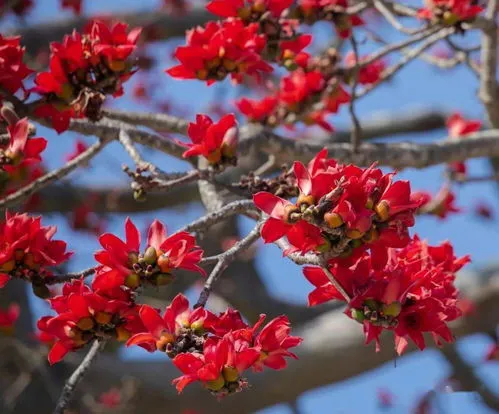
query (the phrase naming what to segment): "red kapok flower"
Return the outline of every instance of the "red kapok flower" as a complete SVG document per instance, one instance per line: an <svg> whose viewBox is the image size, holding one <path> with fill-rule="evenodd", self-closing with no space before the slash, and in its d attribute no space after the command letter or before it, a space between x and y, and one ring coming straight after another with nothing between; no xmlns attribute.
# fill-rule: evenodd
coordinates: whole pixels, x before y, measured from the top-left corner
<svg viewBox="0 0 499 414"><path fill-rule="evenodd" d="M128 301L110 299L98 294L85 285L81 279L63 287L63 294L50 300L52 308L57 312L57 316L44 316L38 322L38 329L55 336L57 339L48 355L48 359L51 364L58 362L69 352L81 348L91 341L106 338L115 338L119 341L126 341L132 334L145 330L137 314L136 305Z"/></svg>
<svg viewBox="0 0 499 414"><path fill-rule="evenodd" d="M447 118L446 124L449 134L450 138L456 138L464 136L468 134L476 132L480 130L482 126L482 121L478 120L468 120L463 117L460 113L454 113Z"/></svg>
<svg viewBox="0 0 499 414"><path fill-rule="evenodd" d="M37 163L41 161L40 154L46 149L47 141L43 138L28 138L28 119L24 118L7 127L10 140L8 146L4 149L0 149L0 169L2 169L11 175L22 169L28 165Z"/></svg>
<svg viewBox="0 0 499 414"><path fill-rule="evenodd" d="M278 104L278 99L272 96L268 96L260 100L254 100L246 98L242 98L236 102L237 109L247 117L249 121L254 122L260 122L272 124L274 123L270 118L273 114Z"/></svg>
<svg viewBox="0 0 499 414"><path fill-rule="evenodd" d="M419 10L417 16L421 19L433 20L441 24L448 26L452 26L463 21L467 21L471 20L483 11L483 7L476 4L476 1L472 0L425 0L425 7Z"/></svg>
<svg viewBox="0 0 499 414"><path fill-rule="evenodd" d="M7 334L13 333L14 325L19 317L20 313L20 306L16 303L11 303L6 311L0 309L0 332Z"/></svg>
<svg viewBox="0 0 499 414"><path fill-rule="evenodd" d="M237 159L236 155L238 138L238 133L237 124L234 114L229 114L224 116L215 124L212 119L206 115L198 114L195 123L190 123L188 129L188 135L193 144L182 144L190 148L182 154L184 158L202 155L213 165L234 164Z"/></svg>
<svg viewBox="0 0 499 414"><path fill-rule="evenodd" d="M148 332L137 333L127 341L127 346L138 345L150 352L158 350L165 353L172 358L178 354L184 352L192 352L191 348L198 347L198 352L202 352L202 337L204 333L210 331L217 321L217 317L202 307L197 308L193 311L189 309L189 302L182 294L178 294L166 309L162 317L158 311L147 305L140 306L139 315L141 320Z"/></svg>
<svg viewBox="0 0 499 414"><path fill-rule="evenodd" d="M259 26L255 23L246 25L239 19L225 21L221 23L215 22L209 22L203 27L198 27L187 32L187 45L176 49L175 56L181 64L165 71L174 78L187 79L196 79L205 80L209 84L225 79L228 73L235 82L240 82L244 74L251 76L259 77L261 73L270 73L274 69L264 61L260 55L266 44L265 35L258 34Z"/></svg>
<svg viewBox="0 0 499 414"><path fill-rule="evenodd" d="M231 334L227 334L222 339L208 338L204 344L202 354L198 353L182 353L176 356L173 360L174 365L184 374L180 377L172 380L180 393L189 384L196 381L202 382L203 386L219 397L240 391L246 387L246 382L240 375L249 368L256 362L260 355L257 349L244 346L241 342L234 339Z"/></svg>
<svg viewBox="0 0 499 414"><path fill-rule="evenodd" d="M245 21L258 21L262 14L269 11L273 17L280 18L281 13L292 4L292 0L213 0L207 4L206 9L212 13L221 17L227 18L230 17L238 17Z"/></svg>
<svg viewBox="0 0 499 414"><path fill-rule="evenodd" d="M0 34L0 86L12 94L16 93L20 89L24 89L23 81L27 76L33 72L23 63L24 49L20 43L20 37L4 37Z"/></svg>
<svg viewBox="0 0 499 414"><path fill-rule="evenodd" d="M377 60L369 64L360 68L358 72L358 81L360 84L367 85L373 84L377 82L381 79L381 76L386 67L385 61L381 60ZM356 65L355 53L351 51L346 55L345 59L345 63L347 67L352 68ZM359 58L359 64L362 64L363 58ZM365 60L368 56L364 58Z"/></svg>
<svg viewBox="0 0 499 414"><path fill-rule="evenodd" d="M170 283L173 279L172 271L179 268L198 272L205 275L204 270L198 266L204 252L196 244L195 238L187 232L179 232L170 236L166 236L166 230L163 224L157 220L152 223L149 229L147 241L147 247L142 254L140 250L140 232L128 217L125 224L126 240L123 241L113 234L107 233L98 238L104 249L95 254L96 260L102 264L97 273L92 285L95 290L111 290L122 285L135 290L143 281L158 286Z"/></svg>
<svg viewBox="0 0 499 414"><path fill-rule="evenodd" d="M444 185L434 197L429 193L421 191L422 192L414 192L411 196L411 200L420 203L418 210L418 214L431 214L443 219L447 218L449 214L458 213L462 210L454 205L455 195L451 190L449 186Z"/></svg>
<svg viewBox="0 0 499 414"><path fill-rule="evenodd" d="M43 278L51 275L49 267L58 265L68 260L72 253L66 252L66 242L59 240L51 240L56 232L56 226L42 227L41 222L41 217L32 217L26 214L12 214L6 211L5 221L0 223L0 245L2 249L0 253L0 287L4 286L12 277L25 279L34 282L43 282Z"/></svg>
<svg viewBox="0 0 499 414"><path fill-rule="evenodd" d="M49 66L49 71L40 73L36 77L34 90L45 97L35 111L36 116L51 118L54 127L59 132L66 130L70 119L85 117L95 121L101 118L100 110L106 95L119 96L123 93L122 85L133 73L132 69L133 63L128 59L135 48L141 28L133 29L127 34L127 25L119 22L110 28L103 22L92 21L87 26L82 34L75 31L71 35L65 36L62 43L52 42L51 47L51 54Z"/></svg>
<svg viewBox="0 0 499 414"><path fill-rule="evenodd" d="M61 7L64 9L71 9L75 14L79 15L81 14L82 4L82 0L61 0Z"/></svg>

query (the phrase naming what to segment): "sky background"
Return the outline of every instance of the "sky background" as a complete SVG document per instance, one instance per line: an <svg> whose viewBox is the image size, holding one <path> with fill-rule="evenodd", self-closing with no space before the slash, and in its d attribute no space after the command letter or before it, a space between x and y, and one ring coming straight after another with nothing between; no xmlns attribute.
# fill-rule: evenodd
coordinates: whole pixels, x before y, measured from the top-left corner
<svg viewBox="0 0 499 414"><path fill-rule="evenodd" d="M400 358L396 366L391 362L375 370L344 382L305 393L297 402L300 413L409 413L425 393L432 389L449 374L449 367L437 351L430 350ZM386 115L433 109L448 111L459 111L469 117L484 119L483 110L476 97L477 83L473 74L465 67L443 72L422 62L413 62L396 78L356 104L357 112L361 121ZM457 204L464 211L443 221L430 217L419 217L413 231L434 244L448 239L453 243L457 255L470 254L473 260L470 269L479 268L497 260L499 228L497 220L484 222L473 215L473 207L480 201L494 207L499 202L499 190L493 182L456 186ZM184 42L180 39L147 46L148 53L157 59L157 66L148 78L153 80L155 101L175 102L175 110L192 119L196 112L207 112L209 102L215 99L231 110L234 98L244 92L227 82L207 88L203 83L194 81L175 81L161 71L174 63L171 58L173 45ZM283 258L279 250L273 245L259 248L256 263L270 292L277 297L283 297L292 302L305 304L311 287L302 275L300 267ZM121 163L131 164L124 151L118 144L114 143L92 162L90 168L73 174L70 179L91 185L127 186L127 177L121 170ZM96 238L90 235L76 234L69 229L65 220L55 215L44 217L45 224L58 224L58 236L66 241L76 251L70 270L78 270L92 266L93 252L99 247ZM459 342L459 347L469 362L480 367L477 372L499 393L499 363L480 363L491 343L487 336L475 335ZM69 132L59 136L50 130L39 126L38 135L48 138L49 144L44 157L49 167L54 168L62 164L65 156L73 149L77 135ZM163 220L171 231L200 216L203 210L198 206L187 206L181 210L171 210L133 216L136 223L144 228L154 217ZM476 402L476 397L468 393L437 394L441 414L476 413L483 414L491 412ZM150 10L160 5L160 0L142 0L139 7L135 0L105 1L84 0L84 13L90 15L107 11ZM442 184L442 166L421 170L408 169L399 174L399 179L410 179L414 190L427 190L435 193ZM37 6L26 22L49 21L69 16L57 8L58 0L37 0ZM145 157L157 163L164 170L173 172L188 168L187 163L145 151ZM147 105L125 97L111 103L114 108L147 111ZM335 33L326 25L316 25L313 29L318 47L329 40ZM394 397L394 407L390 409L379 408L376 394L379 389L390 391ZM445 129L431 133L404 135L405 140L416 139L420 142L435 140L446 136ZM472 160L467 163L471 175L486 175L489 171L486 160ZM346 107L331 119L338 129L351 125ZM123 236L123 216L113 216L106 229ZM391 41L399 39L386 27L373 23L368 26ZM286 405L265 409L260 414L284 414L292 412ZM127 358L155 358L146 352L128 350L122 354ZM356 34L363 55L372 49L364 42L366 34L360 29ZM139 72L126 85L125 90L131 91L135 83L145 80ZM47 312L42 302L36 299L32 302L38 312ZM243 233L249 231L252 224L248 219L240 222ZM352 323L352 329L361 329L357 324ZM374 352L373 348L366 348L366 352ZM397 61L394 54L390 62Z"/></svg>

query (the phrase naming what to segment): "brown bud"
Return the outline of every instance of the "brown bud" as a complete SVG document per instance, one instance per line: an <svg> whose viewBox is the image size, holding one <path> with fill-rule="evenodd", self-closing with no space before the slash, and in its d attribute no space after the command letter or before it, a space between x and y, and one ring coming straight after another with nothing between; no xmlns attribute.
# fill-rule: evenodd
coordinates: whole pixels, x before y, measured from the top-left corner
<svg viewBox="0 0 499 414"><path fill-rule="evenodd" d="M331 212L327 212L324 216L324 220L330 228L337 228L343 225L343 223L344 223L342 218L339 214Z"/></svg>
<svg viewBox="0 0 499 414"><path fill-rule="evenodd" d="M381 222L382 221L386 221L390 217L389 212L389 206L387 202L385 201L381 201L376 205L374 209L378 216Z"/></svg>
<svg viewBox="0 0 499 414"><path fill-rule="evenodd" d="M134 289L138 288L140 285L140 277L139 275L135 273L132 273L125 277L125 286L130 287L128 288Z"/></svg>
<svg viewBox="0 0 499 414"><path fill-rule="evenodd" d="M234 382L238 380L239 378L239 374L236 368L225 366L222 371L223 376L227 382Z"/></svg>
<svg viewBox="0 0 499 414"><path fill-rule="evenodd" d="M157 257L157 253L155 248L151 246L147 248L144 254L144 260L146 264L152 265L156 263Z"/></svg>
<svg viewBox="0 0 499 414"><path fill-rule="evenodd" d="M205 385L206 388L212 391L217 391L221 390L224 386L225 384L225 380L223 376L221 374L217 379L210 381L206 382Z"/></svg>
<svg viewBox="0 0 499 414"><path fill-rule="evenodd" d="M84 331L88 331L92 329L94 326L94 322L92 318L90 317L83 317L85 318L81 318L77 323L77 327L81 330Z"/></svg>

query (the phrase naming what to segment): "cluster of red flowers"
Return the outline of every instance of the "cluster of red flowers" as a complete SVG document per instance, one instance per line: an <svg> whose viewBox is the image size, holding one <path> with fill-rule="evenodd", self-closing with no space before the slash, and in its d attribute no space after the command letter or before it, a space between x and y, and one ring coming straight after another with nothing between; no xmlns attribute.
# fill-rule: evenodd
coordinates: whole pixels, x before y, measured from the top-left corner
<svg viewBox="0 0 499 414"><path fill-rule="evenodd" d="M237 122L234 115L230 114L223 116L216 124L208 115L197 114L195 123L190 123L188 129L188 135L193 144L185 144L179 140L179 144L186 146L189 149L183 153L184 158L195 156L202 156L207 159L211 166L221 166L229 164L234 165L237 161L236 150L237 152L238 134Z"/></svg>
<svg viewBox="0 0 499 414"><path fill-rule="evenodd" d="M150 306L144 305L140 308L139 315L148 332L139 333L128 339L127 346L138 345L151 352L158 351L166 353L183 375L173 381L180 393L189 383L199 381L206 388L219 397L242 390L246 385L246 380L242 376L243 372L250 368L256 371L261 371L266 367L279 370L286 366L285 357L297 358L288 350L300 344L301 338L290 336L290 325L286 316L279 316L262 327L266 315L261 315L259 320L254 326L250 326L243 321L239 312L230 309L218 316L200 307L190 311L188 300L180 293L166 309L163 316Z"/></svg>
<svg viewBox="0 0 499 414"><path fill-rule="evenodd" d="M484 10L483 6L478 5L476 0L425 0L425 4L426 6L418 11L418 17L422 19L427 19L446 26L453 26L462 22L470 21Z"/></svg>
<svg viewBox="0 0 499 414"><path fill-rule="evenodd" d="M425 348L423 333L430 332L438 345L442 339L450 343L453 339L447 323L459 317L461 313L457 304L458 291L454 285L455 273L469 262L469 257L456 258L451 245L447 242L435 247L430 246L416 236L404 249L390 249L388 261L384 268L378 269L373 265L372 258L365 253L352 265L348 267L334 263L330 264L329 271L350 297L346 314L363 324L367 344L374 340L379 350L379 338L384 328L394 332L396 351L400 354L405 350L410 339L421 349ZM316 288L309 295L309 305L316 305L333 299L344 300L343 296L333 285L323 269L315 267L304 267L304 275Z"/></svg>
<svg viewBox="0 0 499 414"><path fill-rule="evenodd" d="M137 308L127 291L116 289L111 297L99 294L84 284L83 280L77 280L70 283L66 283L63 288L62 295L49 299L52 309L57 312L57 316L44 316L38 322L38 330L56 339L49 353L48 359L51 364L58 362L69 352L76 350L95 340L115 338L119 341L126 341L133 334L143 330L142 323L138 317Z"/></svg>
<svg viewBox="0 0 499 414"><path fill-rule="evenodd" d="M15 178L25 170L27 166L39 163L41 161L40 154L46 149L47 141L43 138L29 138L29 127L27 118L24 118L7 127L9 138L9 143L5 146L0 146L0 181L7 181L11 178Z"/></svg>
<svg viewBox="0 0 499 414"><path fill-rule="evenodd" d="M129 217L125 223L126 239L124 242L113 234L107 233L100 236L99 241L103 249L95 254L95 259L101 264L91 287L97 291L113 291L118 288L125 287L133 290L145 283L160 286L170 283L175 276L171 273L176 269L184 269L198 272L205 276L205 271L198 264L204 252L196 244L195 237L186 232L179 232L167 237L165 226L156 219L149 228L146 248L141 253L140 244L140 233Z"/></svg>
<svg viewBox="0 0 499 414"><path fill-rule="evenodd" d="M0 34L0 87L6 90L12 94L16 93L20 89L26 90L24 88L23 82L26 77L33 72L23 63L23 59L25 50L20 44L20 37L4 37Z"/></svg>
<svg viewBox="0 0 499 414"><path fill-rule="evenodd" d="M71 118L86 117L92 120L97 120L100 116L100 110L106 95L120 96L123 92L122 85L133 73L133 63L130 58L131 53L136 49L136 45L141 29L137 28L127 33L127 25L120 22L109 28L104 22L92 21L85 29L82 34L74 31L72 35L65 37L62 43L51 43L50 71L37 74L35 81L36 85L35 90L46 99L37 107L35 112L38 116L51 118L53 126L59 133L67 129Z"/></svg>
<svg viewBox="0 0 499 414"><path fill-rule="evenodd" d="M323 149L307 166L295 161L293 169L300 192L295 204L268 192L260 192L254 195L254 201L257 207L270 216L266 221L262 229L262 237L268 244L286 236L292 247L285 253L299 252L303 254L310 251L324 254L328 257L355 259L366 249L370 248L374 267L381 268L386 264L388 247L398 248L406 246L410 239L408 228L414 225L414 214L419 204L411 199L410 185L408 181L393 181L393 174L384 174L380 169L373 166L363 169L353 165L343 165L327 157L327 150Z"/></svg>
<svg viewBox="0 0 499 414"><path fill-rule="evenodd" d="M11 214L7 211L5 221L0 223L0 244L2 248L0 252L0 287L4 286L13 277L27 280L32 283L35 293L37 287L44 286L43 280L53 275L49 268L58 265L69 259L73 253L66 252L66 242L59 240L51 240L56 231L56 226L41 226L41 217L32 217L27 214Z"/></svg>

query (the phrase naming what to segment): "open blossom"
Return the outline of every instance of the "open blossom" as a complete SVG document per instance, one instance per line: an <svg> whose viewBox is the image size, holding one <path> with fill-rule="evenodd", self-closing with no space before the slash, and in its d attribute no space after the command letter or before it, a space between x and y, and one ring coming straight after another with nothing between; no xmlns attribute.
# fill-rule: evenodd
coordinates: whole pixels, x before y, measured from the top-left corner
<svg viewBox="0 0 499 414"><path fill-rule="evenodd" d="M271 124L273 123L270 119L276 109L278 105L278 97L269 96L259 100L254 100L246 98L241 98L240 100L236 101L236 105L240 112L246 116L249 121L267 123Z"/></svg>
<svg viewBox="0 0 499 414"><path fill-rule="evenodd" d="M14 325L19 317L20 313L20 306L16 303L11 303L6 310L0 310L0 332L4 333L9 334L13 331Z"/></svg>
<svg viewBox="0 0 499 414"><path fill-rule="evenodd" d="M425 7L418 11L418 18L423 19L432 20L447 26L451 26L463 21L470 21L485 9L474 0L424 0Z"/></svg>
<svg viewBox="0 0 499 414"><path fill-rule="evenodd" d="M317 253L326 253L333 250L342 258L349 257L354 251L371 250L375 266L383 266L387 259L387 247L404 247L409 241L408 228L414 226L414 213L420 202L410 199L410 184L406 181L393 181L393 174L384 174L380 169L372 167L364 169L351 165L344 165L327 158L327 150L322 150L306 167L297 161L294 165L293 170L300 193L297 201L293 203L268 192L261 192L254 195L254 204L269 216L261 230L262 237L267 244L286 236L292 247L284 253L313 251Z"/></svg>
<svg viewBox="0 0 499 414"><path fill-rule="evenodd" d="M166 309L162 317L158 311L147 305L140 306L139 315L141 320L148 332L142 332L136 334L128 340L127 346L138 345L150 352L158 351L165 352L171 359L181 352L191 352L195 350L202 353L203 336L205 332L210 330L217 320L216 316L202 307L199 307L193 311L189 309L189 303L186 297L182 294L178 294Z"/></svg>
<svg viewBox="0 0 499 414"><path fill-rule="evenodd" d="M447 218L449 214L455 213L459 213L461 210L454 204L456 196L451 190L449 186L444 185L434 197L430 193L422 191L412 193L410 199L420 204L417 213L420 214L431 214L443 219Z"/></svg>
<svg viewBox="0 0 499 414"><path fill-rule="evenodd" d="M46 139L42 138L29 138L28 133L29 127L27 118L23 118L14 124L7 127L9 138L9 144L4 148L0 148L0 170L6 171L9 175L13 175L27 166L41 162L40 154L45 150L47 143Z"/></svg>
<svg viewBox="0 0 499 414"><path fill-rule="evenodd" d="M98 294L84 284L83 280L77 280L64 285L62 295L49 299L52 309L58 314L54 316L44 316L38 322L38 329L55 337L56 341L49 353L48 359L51 364L58 362L69 352L76 350L95 340L114 338L122 342L127 340L133 333L142 331L144 328L137 314L136 305L128 301L109 298Z"/></svg>
<svg viewBox="0 0 499 414"><path fill-rule="evenodd" d="M61 240L51 240L56 232L56 226L41 226L41 217L32 217L27 214L12 214L6 211L5 221L0 223L0 245L2 249L0 253L0 287L4 286L12 277L25 279L35 283L42 282L44 278L51 275L50 267L58 265L68 260L72 253L66 252L66 243Z"/></svg>
<svg viewBox="0 0 499 414"><path fill-rule="evenodd" d="M365 85L373 84L379 81L383 72L386 68L386 64L383 60L379 59L365 66L360 68L358 72L358 83ZM349 52L345 57L345 63L347 67L352 68L356 65L356 61L354 52ZM362 56L359 60L359 64L362 64L363 59Z"/></svg>
<svg viewBox="0 0 499 414"><path fill-rule="evenodd" d="M122 240L110 233L104 234L98 239L103 249L95 254L95 258L102 265L98 270L92 286L96 290L108 290L123 286L135 289L143 283L149 283L157 286L161 286L170 283L174 277L171 273L176 269L185 269L205 274L204 270L198 266L203 254L202 250L196 244L195 237L186 232L180 232L167 236L165 226L157 220L152 223L148 232L146 249L141 253L140 245L141 239L139 231L128 217L125 224L126 240Z"/></svg>
<svg viewBox="0 0 499 414"><path fill-rule="evenodd" d="M379 349L379 338L382 331L386 329L394 332L396 352L401 355L411 339L421 350L425 348L423 333L430 332L438 345L442 339L450 343L453 339L447 323L462 315L457 302L458 292L454 285L455 273L469 262L469 257L456 258L451 245L447 242L435 247L430 246L416 236L405 248L399 250L391 249L386 267L378 270L372 267L371 258L366 253L351 267L340 266L336 263L331 265L330 272L351 298L346 313L363 325L367 343L375 340ZM321 268L305 267L304 272L307 279L315 286L315 290L309 295L309 304L314 305L333 299L344 300L343 296L337 291Z"/></svg>
<svg viewBox="0 0 499 414"><path fill-rule="evenodd" d="M288 8L292 4L292 0L213 0L208 3L206 7L208 11L221 17L227 18L230 17L238 17L245 21L258 21L261 16L266 12L270 12L272 16L278 18L284 10Z"/></svg>
<svg viewBox="0 0 499 414"><path fill-rule="evenodd" d="M92 120L100 119L100 110L106 95L119 96L123 93L122 85L133 73L132 68L133 64L129 58L131 54L135 49L141 29L134 29L127 33L127 25L119 22L110 28L104 22L92 21L84 30L82 35L75 31L70 35L65 36L62 43L55 42L51 44L51 54L49 66L49 71L38 74L35 80L35 91L44 96L44 101L37 107L35 112L38 116L50 118L54 127L59 133L67 129L71 118L87 117Z"/></svg>
<svg viewBox="0 0 499 414"><path fill-rule="evenodd" d="M19 89L24 89L23 80L33 72L23 63L23 59L25 50L21 45L19 36L13 37L5 37L0 34L0 86L12 94L16 93Z"/></svg>
<svg viewBox="0 0 499 414"><path fill-rule="evenodd" d="M202 156L207 159L209 163L213 165L233 164L237 161L236 150L237 152L238 132L237 122L233 114L229 114L222 117L218 122L214 122L208 115L197 114L195 123L190 123L188 129L188 135L193 144L181 144L187 146L188 150L184 152L183 157Z"/></svg>
<svg viewBox="0 0 499 414"><path fill-rule="evenodd" d="M264 61L260 55L266 44L265 36L258 33L258 24L245 25L241 20L236 19L220 22L209 22L203 27L198 27L188 31L186 37L187 45L178 47L175 52L175 56L181 64L165 71L174 78L185 79L198 79L206 81L210 84L225 79L229 74L235 82L240 82L245 74L258 77L263 73L270 73L274 69Z"/></svg>
<svg viewBox="0 0 499 414"><path fill-rule="evenodd" d="M74 159L80 155L88 149L88 145L82 140L78 139L75 143L74 149L68 154L66 155L65 160L68 162Z"/></svg>

